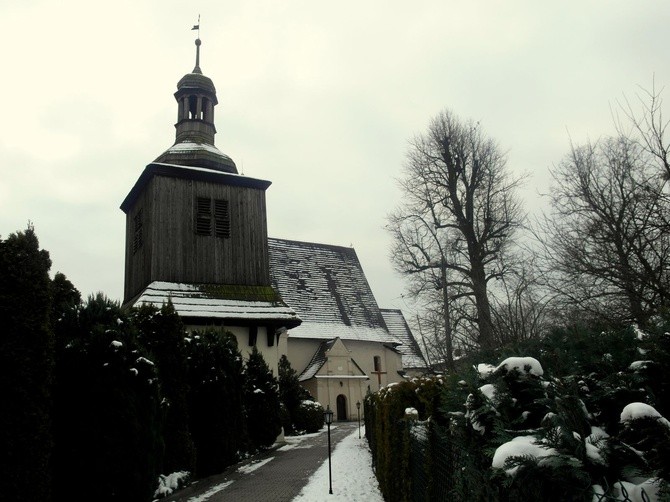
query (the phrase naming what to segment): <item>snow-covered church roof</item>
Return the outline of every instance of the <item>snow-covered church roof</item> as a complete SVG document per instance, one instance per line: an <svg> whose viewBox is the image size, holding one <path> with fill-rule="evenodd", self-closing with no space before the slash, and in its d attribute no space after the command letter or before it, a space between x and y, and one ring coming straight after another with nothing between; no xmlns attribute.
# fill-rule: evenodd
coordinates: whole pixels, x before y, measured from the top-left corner
<svg viewBox="0 0 670 502"><path fill-rule="evenodd" d="M295 311L286 305L271 287L255 286L235 286L211 284L188 284L171 282L153 281L132 303L133 307L146 303L150 303L158 306L171 301L177 313L185 319L187 323L210 323L214 320L229 323L251 324L268 322L289 328L301 323Z"/></svg>
<svg viewBox="0 0 670 502"><path fill-rule="evenodd" d="M269 244L270 267L273 284L286 304L294 310L303 323L290 331L289 337L301 338L332 339L373 341L394 345L402 343L389 332L354 249L346 247L270 238Z"/></svg>
<svg viewBox="0 0 670 502"><path fill-rule="evenodd" d="M403 369L424 369L428 367L420 348L409 327L401 311L397 309L381 309L381 313L388 329L391 334L403 343L398 348L402 356Z"/></svg>

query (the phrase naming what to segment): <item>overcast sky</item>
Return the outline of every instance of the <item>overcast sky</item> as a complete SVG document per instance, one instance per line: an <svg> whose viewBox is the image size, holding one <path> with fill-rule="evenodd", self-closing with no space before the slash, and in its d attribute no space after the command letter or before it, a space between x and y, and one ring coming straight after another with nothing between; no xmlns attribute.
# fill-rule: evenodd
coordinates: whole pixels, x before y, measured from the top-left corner
<svg viewBox="0 0 670 502"><path fill-rule="evenodd" d="M0 2L0 113L0 237L34 224L41 246L52 254L52 272L61 271L86 295L100 290L119 301L123 293L125 219L119 206L145 166L174 142L176 82L193 68L195 31L189 30L201 14L201 68L217 87L216 144L246 175L273 181L267 193L269 236L355 247L380 306L404 308L402 280L391 269L385 219L402 197L395 181L400 176L409 138L425 130L430 118L444 108L479 122L507 153L510 170L531 175L524 196L532 213L540 203L534 193L546 189L549 168L567 152L570 138L577 143L612 133L610 107L625 94L633 99L639 89L670 84L670 4L667 0L493 1L257 1L253 2L116 0L112 2L23 0Z"/></svg>

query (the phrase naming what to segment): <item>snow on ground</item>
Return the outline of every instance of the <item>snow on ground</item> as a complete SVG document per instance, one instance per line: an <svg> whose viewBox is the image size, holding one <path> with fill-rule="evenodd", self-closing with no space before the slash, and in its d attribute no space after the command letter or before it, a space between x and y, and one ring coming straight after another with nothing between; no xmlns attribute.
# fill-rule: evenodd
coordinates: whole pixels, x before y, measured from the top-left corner
<svg viewBox="0 0 670 502"><path fill-rule="evenodd" d="M255 471L274 459L274 457L270 457L259 461L254 461L239 468L238 472L245 474L248 474Z"/></svg>
<svg viewBox="0 0 670 502"><path fill-rule="evenodd" d="M232 481L226 481L212 487L207 491L201 495L189 498L187 502L205 502L214 495L225 489L228 486L234 482Z"/></svg>
<svg viewBox="0 0 670 502"><path fill-rule="evenodd" d="M329 484L328 463L327 459L311 477L308 483L293 501L298 502L309 502L325 500L336 502L384 502L375 476L371 466L371 455L365 438L358 439L358 428L353 433L345 438L339 443L331 454L332 470L332 481L333 495L328 494ZM364 429L360 429L363 436Z"/></svg>

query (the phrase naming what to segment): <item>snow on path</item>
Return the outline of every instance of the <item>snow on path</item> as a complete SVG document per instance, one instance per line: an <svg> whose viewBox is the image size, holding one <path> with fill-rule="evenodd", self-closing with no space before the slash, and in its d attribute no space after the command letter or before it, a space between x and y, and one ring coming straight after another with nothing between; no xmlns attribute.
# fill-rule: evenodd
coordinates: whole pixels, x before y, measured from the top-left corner
<svg viewBox="0 0 670 502"><path fill-rule="evenodd" d="M255 461L243 466L238 468L237 472L244 474L248 474L255 471L274 459L274 457L270 457L259 461Z"/></svg>
<svg viewBox="0 0 670 502"><path fill-rule="evenodd" d="M379 486L371 466L371 455L365 438L358 439L358 428L353 433L340 441L331 454L333 496L328 493L329 486L328 463L327 458L319 468L310 478L307 484L292 502L310 502L320 500L339 502L385 502L379 490Z"/></svg>
<svg viewBox="0 0 670 502"><path fill-rule="evenodd" d="M223 490L228 486L234 482L232 481L226 481L214 486L204 493L198 496L192 497L187 500L187 502L204 502L214 495Z"/></svg>

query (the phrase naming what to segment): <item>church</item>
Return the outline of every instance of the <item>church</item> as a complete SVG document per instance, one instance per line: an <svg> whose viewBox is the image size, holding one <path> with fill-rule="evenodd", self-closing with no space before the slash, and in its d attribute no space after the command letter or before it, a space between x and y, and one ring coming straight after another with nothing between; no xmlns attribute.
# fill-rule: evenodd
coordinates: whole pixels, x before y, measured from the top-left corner
<svg viewBox="0 0 670 502"><path fill-rule="evenodd" d="M233 333L244 356L256 347L276 374L280 356L286 355L303 385L317 401L335 411L337 420L356 419L357 405L367 393L407 377L407 371L418 375L427 366L400 310L383 310L377 305L354 248L271 238L267 235L266 191L272 182L239 174L235 162L215 146L214 110L218 102L214 84L200 69L201 40L197 39L195 68L177 82L177 115L175 143L145 168L120 206L126 217L124 306L152 303L159 306L170 299L189 330L214 327Z"/></svg>

